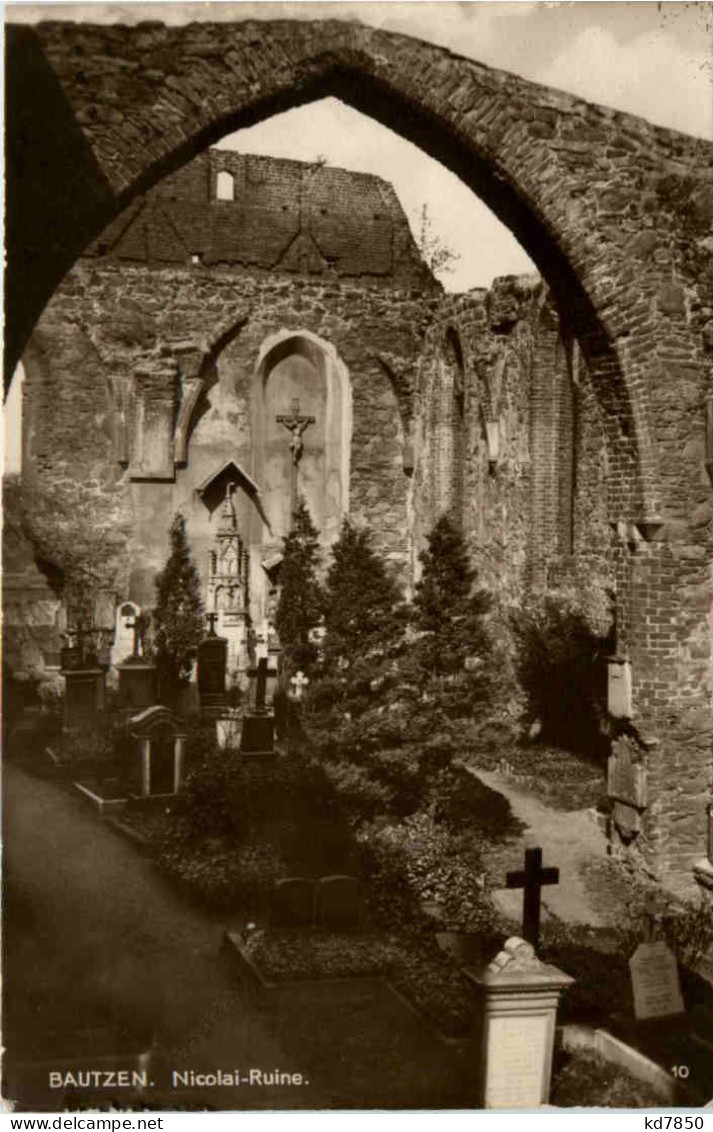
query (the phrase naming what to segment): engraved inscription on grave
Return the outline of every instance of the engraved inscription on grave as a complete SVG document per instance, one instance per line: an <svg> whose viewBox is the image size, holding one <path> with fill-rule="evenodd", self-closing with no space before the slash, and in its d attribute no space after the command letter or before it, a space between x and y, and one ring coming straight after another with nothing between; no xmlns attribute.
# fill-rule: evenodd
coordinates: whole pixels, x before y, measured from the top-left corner
<svg viewBox="0 0 713 1132"><path fill-rule="evenodd" d="M516 1015L512 1017L503 1016L490 1018L488 1031L489 1060L491 1067L486 1086L485 1103L487 1108L536 1107L541 1103L543 1088L543 1075L546 1062L549 1019L546 1015L526 1017Z"/></svg>
<svg viewBox="0 0 713 1132"><path fill-rule="evenodd" d="M661 941L640 944L629 962L631 971L635 1016L641 1020L666 1017L684 1012L685 1008L681 993L676 958L665 942Z"/></svg>

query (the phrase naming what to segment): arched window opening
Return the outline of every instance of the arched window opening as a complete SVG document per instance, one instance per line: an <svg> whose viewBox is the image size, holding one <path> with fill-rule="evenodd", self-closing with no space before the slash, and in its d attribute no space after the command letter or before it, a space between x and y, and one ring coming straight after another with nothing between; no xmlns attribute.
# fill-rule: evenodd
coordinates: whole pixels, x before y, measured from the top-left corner
<svg viewBox="0 0 713 1132"><path fill-rule="evenodd" d="M226 171L221 171L217 173L216 196L217 200L224 201L233 201L235 197L235 184L233 175Z"/></svg>

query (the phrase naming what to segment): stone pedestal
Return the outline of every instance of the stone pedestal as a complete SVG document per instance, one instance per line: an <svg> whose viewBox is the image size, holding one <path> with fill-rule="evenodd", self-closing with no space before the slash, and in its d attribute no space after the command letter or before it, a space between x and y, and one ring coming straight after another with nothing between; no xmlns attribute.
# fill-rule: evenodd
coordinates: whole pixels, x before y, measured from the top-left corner
<svg viewBox="0 0 713 1132"><path fill-rule="evenodd" d="M156 682L156 666L140 658L129 658L118 666L119 678L119 692L122 706L134 710L143 709L155 704L157 699Z"/></svg>
<svg viewBox="0 0 713 1132"><path fill-rule="evenodd" d="M61 674L65 680L65 698L64 731L80 731L94 725L100 712L104 709L105 672L97 666L92 668L62 669Z"/></svg>
<svg viewBox="0 0 713 1132"><path fill-rule="evenodd" d="M226 684L228 642L226 638L213 635L209 635L201 641L198 647L197 669L201 711L203 715L214 718L224 713L227 705Z"/></svg>
<svg viewBox="0 0 713 1132"><path fill-rule="evenodd" d="M247 715L243 720L240 749L243 755L274 755L274 718L266 713Z"/></svg>
<svg viewBox="0 0 713 1132"><path fill-rule="evenodd" d="M474 1103L481 1108L534 1108L549 1102L556 1015L560 995L574 980L556 968L539 960L530 944L513 937L506 942L502 951L480 972L466 969L465 973L476 989L478 1000L474 1024L472 1053L476 1090Z"/></svg>

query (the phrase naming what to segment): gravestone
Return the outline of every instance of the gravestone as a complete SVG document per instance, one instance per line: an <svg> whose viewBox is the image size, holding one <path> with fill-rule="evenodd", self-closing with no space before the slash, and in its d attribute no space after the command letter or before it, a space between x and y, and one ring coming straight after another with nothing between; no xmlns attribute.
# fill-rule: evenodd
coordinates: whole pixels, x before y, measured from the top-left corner
<svg viewBox="0 0 713 1132"><path fill-rule="evenodd" d="M94 725L104 708L105 690L105 671L97 667L61 669L61 674L65 680L64 731L69 732L81 731Z"/></svg>
<svg viewBox="0 0 713 1132"><path fill-rule="evenodd" d="M560 994L575 981L555 967L544 963L537 958L532 945L518 938L510 938L502 950L481 972L465 969L466 975L475 988L477 999L471 1051L475 1075L475 1105L484 1108L535 1108L549 1101L556 1017Z"/></svg>
<svg viewBox="0 0 713 1132"><path fill-rule="evenodd" d="M268 713L266 705L266 696L267 678L276 676L276 670L269 669L267 658L261 657L256 668L249 671L249 675L256 678L253 711L244 717L241 738L241 753L249 755L272 755L274 751L274 717Z"/></svg>
<svg viewBox="0 0 713 1132"><path fill-rule="evenodd" d="M156 704L128 720L129 736L134 740L136 753L130 770L142 797L170 795L178 793L182 787L184 772L184 751L186 731L182 721L167 708Z"/></svg>
<svg viewBox="0 0 713 1132"><path fill-rule="evenodd" d="M608 673L607 706L609 714L614 718L629 719L632 713L632 686L631 665L628 660L617 657L608 659Z"/></svg>
<svg viewBox="0 0 713 1132"><path fill-rule="evenodd" d="M112 663L117 664L123 661L133 654L134 648L134 624L136 619L141 613L141 607L131 602L127 602L119 606L116 612L115 637L112 652Z"/></svg>
<svg viewBox="0 0 713 1132"><path fill-rule="evenodd" d="M315 895L315 918L319 926L336 930L352 930L358 928L361 920L362 900L360 883L355 877L336 875L321 878L317 883Z"/></svg>
<svg viewBox="0 0 713 1132"><path fill-rule="evenodd" d="M641 831L641 815L648 803L647 788L647 773L645 765L637 759L627 745L619 744L618 749L609 757L607 767L607 794L614 802L612 814L615 827L625 840L632 840Z"/></svg>
<svg viewBox="0 0 713 1132"><path fill-rule="evenodd" d="M683 1013L685 1009L680 988L677 961L672 951L663 940L640 944L629 961L631 973L635 1015L637 1019L644 1020L668 1017Z"/></svg>
<svg viewBox="0 0 713 1132"><path fill-rule="evenodd" d="M198 645L197 669L201 711L204 716L216 717L225 711L227 699L226 682L228 647L228 639L215 634L215 623L219 616L215 613L211 613L206 616L209 623L209 633Z"/></svg>
<svg viewBox="0 0 713 1132"><path fill-rule="evenodd" d="M608 762L607 789L609 797L629 806L642 810L647 807L647 775L645 766L640 762L634 762L631 753L627 748L610 755Z"/></svg>
<svg viewBox="0 0 713 1132"><path fill-rule="evenodd" d="M274 927L304 927L313 923L315 908L315 881L304 878L287 878L276 882L272 893L270 923Z"/></svg>
<svg viewBox="0 0 713 1132"><path fill-rule="evenodd" d="M132 652L117 668L119 675L119 696L122 707L133 710L146 708L156 703L156 666L145 656L145 636L149 619L147 615L140 613L131 621L126 620L125 627L131 630L133 635Z"/></svg>

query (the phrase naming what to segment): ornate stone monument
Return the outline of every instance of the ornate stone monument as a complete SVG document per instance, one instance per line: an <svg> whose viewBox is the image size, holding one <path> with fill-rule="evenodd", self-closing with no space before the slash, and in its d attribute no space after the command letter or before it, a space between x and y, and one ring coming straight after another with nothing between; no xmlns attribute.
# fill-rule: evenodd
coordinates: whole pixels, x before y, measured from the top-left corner
<svg viewBox="0 0 713 1132"><path fill-rule="evenodd" d="M575 981L558 969L539 960L531 944L514 936L506 942L501 952L481 971L475 972L466 968L465 973L475 988L477 1001L473 1031L472 1054L475 1077L475 1105L484 1108L534 1108L549 1102L553 1047L558 1003L561 993Z"/></svg>
<svg viewBox="0 0 713 1132"><path fill-rule="evenodd" d="M227 668L233 672L244 670L248 662L248 632L250 623L249 606L249 552L240 533L234 497L237 486L234 482L227 483L214 545L210 553L209 560L206 607L209 614L216 614L219 638L224 638L227 643Z"/></svg>

